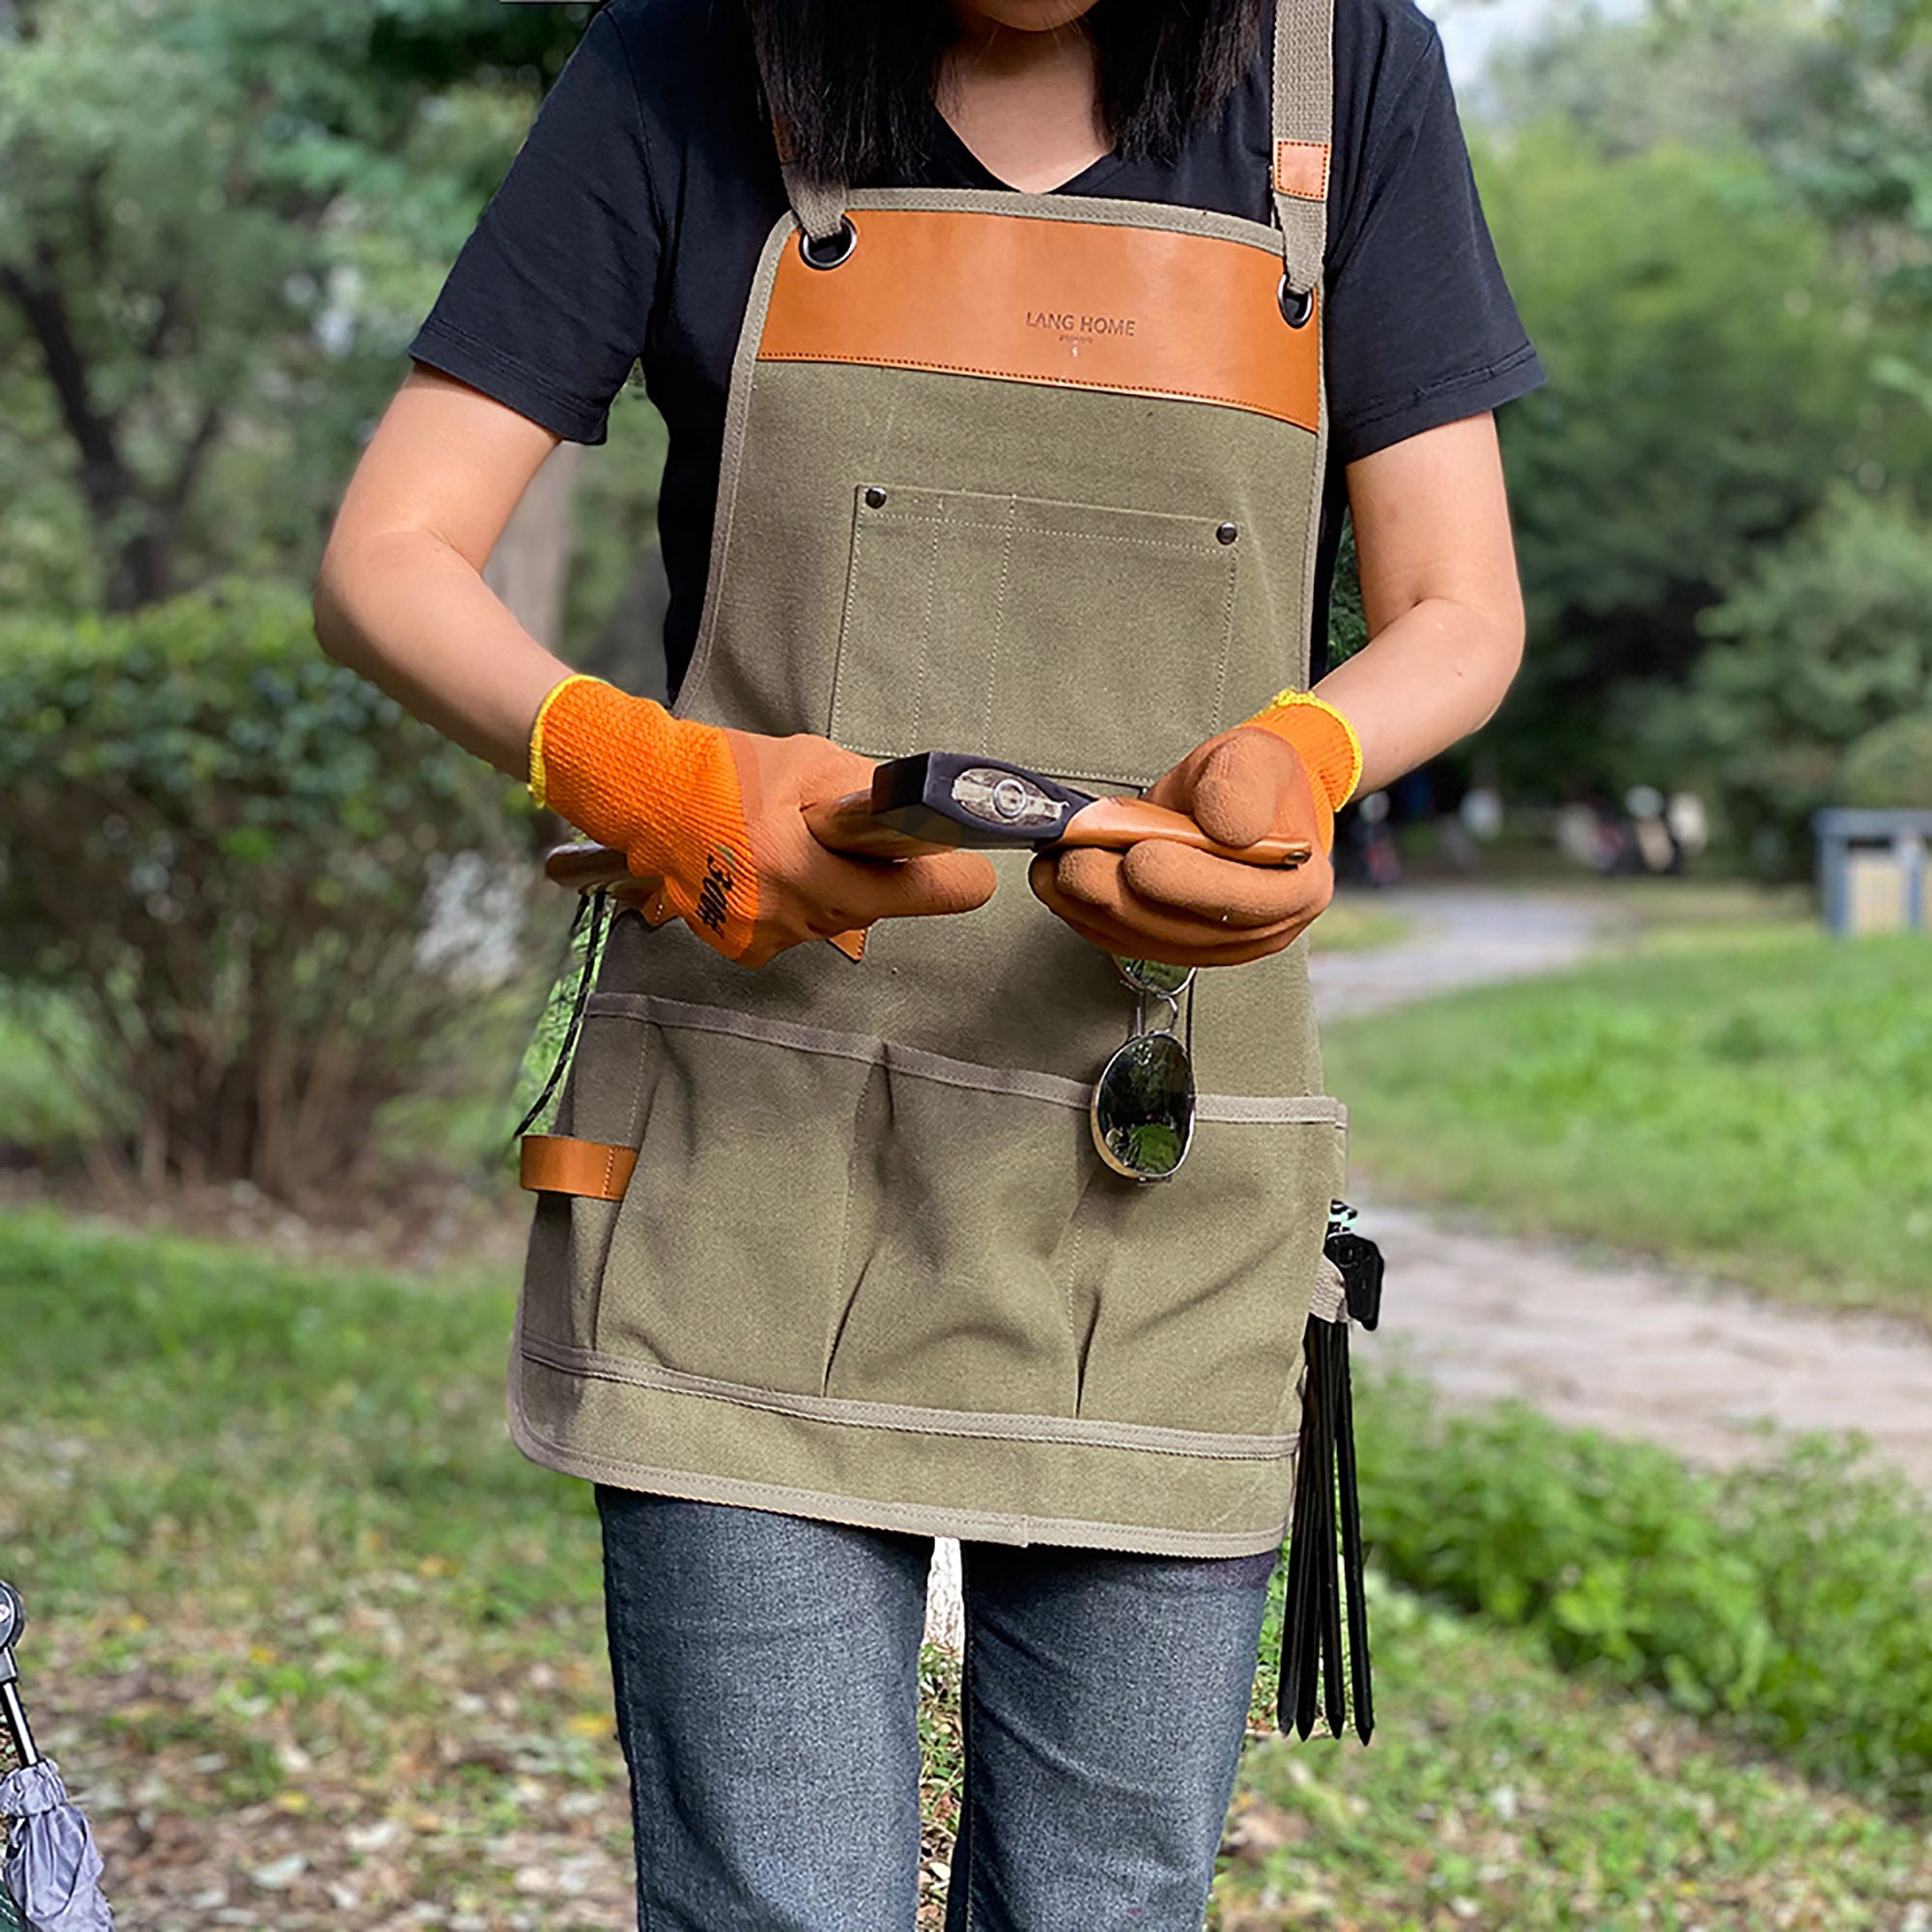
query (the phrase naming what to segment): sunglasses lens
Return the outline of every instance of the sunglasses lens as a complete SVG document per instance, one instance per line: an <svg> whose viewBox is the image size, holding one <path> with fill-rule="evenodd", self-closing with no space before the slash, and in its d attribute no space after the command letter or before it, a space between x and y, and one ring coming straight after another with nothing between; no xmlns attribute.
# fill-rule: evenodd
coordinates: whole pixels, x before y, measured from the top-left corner
<svg viewBox="0 0 1932 1932"><path fill-rule="evenodd" d="M1115 962L1122 979L1136 991L1170 998L1176 996L1189 984L1196 969L1186 965L1177 965L1156 961L1117 956Z"/></svg>
<svg viewBox="0 0 1932 1932"><path fill-rule="evenodd" d="M1090 1115L1095 1145L1103 1160L1115 1171L1142 1180L1164 1179L1173 1174L1187 1151L1194 1126L1195 1095L1190 1061L1179 1041L1168 1033L1151 1033L1130 1039L1110 1058L1093 1093Z"/></svg>

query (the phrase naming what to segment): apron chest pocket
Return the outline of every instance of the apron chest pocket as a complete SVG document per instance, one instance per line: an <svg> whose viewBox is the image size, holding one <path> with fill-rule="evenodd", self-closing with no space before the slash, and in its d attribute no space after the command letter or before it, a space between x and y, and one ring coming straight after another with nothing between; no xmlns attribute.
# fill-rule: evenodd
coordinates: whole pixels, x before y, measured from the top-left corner
<svg viewBox="0 0 1932 1932"><path fill-rule="evenodd" d="M1219 726L1235 616L1241 536L1234 525L1219 520L997 495L923 489L879 482L856 490L846 590L827 735L848 748L881 759L934 748L981 753L1072 780L1145 787Z"/></svg>

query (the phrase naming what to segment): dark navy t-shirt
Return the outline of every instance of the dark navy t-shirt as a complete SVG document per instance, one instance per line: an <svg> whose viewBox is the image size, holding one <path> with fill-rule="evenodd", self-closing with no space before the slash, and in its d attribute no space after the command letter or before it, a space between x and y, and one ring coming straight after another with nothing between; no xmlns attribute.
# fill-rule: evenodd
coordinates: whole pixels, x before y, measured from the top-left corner
<svg viewBox="0 0 1932 1932"><path fill-rule="evenodd" d="M603 441L611 402L637 364L669 432L658 518L670 596L664 640L673 693L693 653L704 593L730 368L758 255L785 202L741 10L729 0L613 0L593 19L412 347L412 354L571 440ZM1435 426L1499 407L1544 380L1498 267L1483 218L1436 32L1411 0L1335 0L1335 111L1325 273L1325 346L1331 448L1319 552L1313 664L1325 664L1327 594L1346 507L1343 466ZM1271 65L1266 47L1215 121L1200 127L1172 163L1102 157L1056 192L1187 206L1270 222ZM1003 187L934 112L927 159L910 178L856 185Z"/></svg>

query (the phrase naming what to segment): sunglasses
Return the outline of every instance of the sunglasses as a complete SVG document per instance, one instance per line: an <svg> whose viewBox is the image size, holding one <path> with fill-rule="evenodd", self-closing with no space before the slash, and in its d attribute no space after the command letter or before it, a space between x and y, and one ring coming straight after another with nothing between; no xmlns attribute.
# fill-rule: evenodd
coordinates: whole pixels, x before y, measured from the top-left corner
<svg viewBox="0 0 1932 1932"><path fill-rule="evenodd" d="M1133 1035L1109 1058L1095 1084L1090 1103L1090 1121L1096 1149L1104 1162L1117 1173L1146 1183L1171 1179L1189 1150L1194 1130L1196 1094L1190 1053L1194 967L1115 956L1121 980L1137 995ZM1187 993L1186 1044L1178 1035L1181 994ZM1166 1007L1165 1023L1150 1024L1150 1001Z"/></svg>

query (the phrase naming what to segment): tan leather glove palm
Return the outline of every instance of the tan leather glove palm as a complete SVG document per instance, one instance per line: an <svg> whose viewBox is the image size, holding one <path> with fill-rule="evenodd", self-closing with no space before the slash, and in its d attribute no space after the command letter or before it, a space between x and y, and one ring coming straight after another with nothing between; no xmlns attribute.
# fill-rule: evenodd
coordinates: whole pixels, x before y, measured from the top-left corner
<svg viewBox="0 0 1932 1932"><path fill-rule="evenodd" d="M1254 867L1161 841L1143 840L1122 854L1087 849L1039 856L1029 870L1035 894L1092 943L1117 954L1196 965L1242 964L1285 949L1327 907L1334 887L1330 858L1335 809L1351 793L1360 772L1360 753L1351 729L1330 707L1285 694L1284 700L1198 747L1147 791L1148 800L1188 813L1213 839L1240 847L1271 834L1311 842L1316 854L1297 868Z"/></svg>

